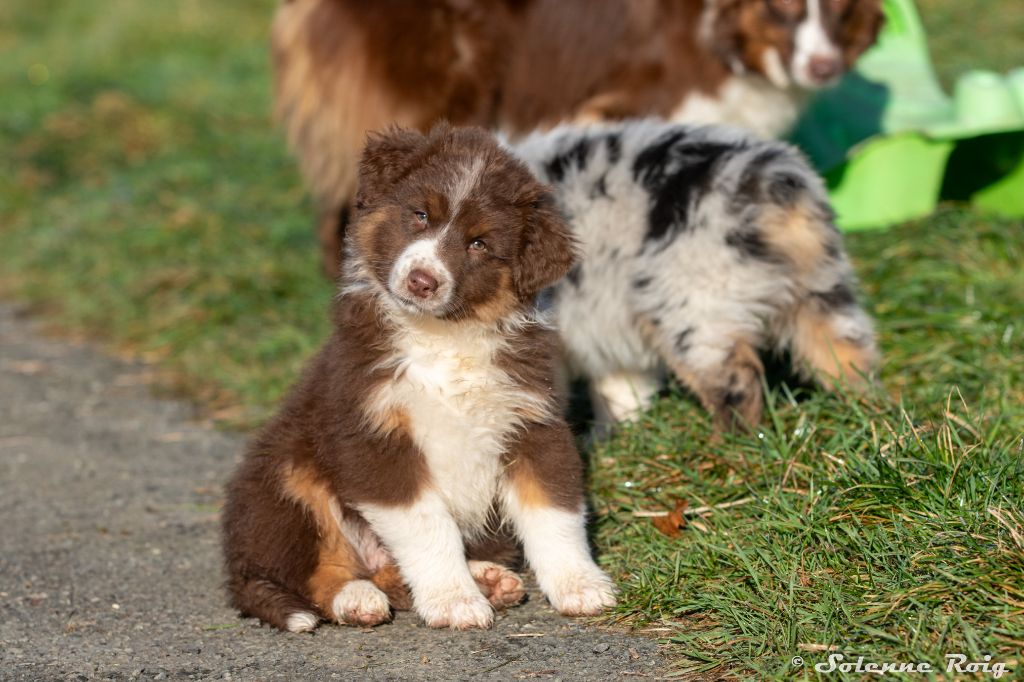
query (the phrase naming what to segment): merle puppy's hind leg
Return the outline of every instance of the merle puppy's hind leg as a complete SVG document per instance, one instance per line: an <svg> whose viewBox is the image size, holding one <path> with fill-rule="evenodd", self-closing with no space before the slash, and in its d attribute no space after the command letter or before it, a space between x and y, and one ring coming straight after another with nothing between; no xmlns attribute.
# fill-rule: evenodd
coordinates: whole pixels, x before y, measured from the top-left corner
<svg viewBox="0 0 1024 682"><path fill-rule="evenodd" d="M619 422L633 419L650 406L659 389L659 381L657 373L652 371L629 371L623 370L592 377L590 383L591 398L595 414L595 420L600 427L608 428Z"/></svg>
<svg viewBox="0 0 1024 682"><path fill-rule="evenodd" d="M705 408L711 412L716 429L731 431L756 426L760 421L763 407L762 386L764 369L757 352L757 341L738 332L699 330L692 326L674 332L659 328L655 333L655 341L667 366L683 384L693 391Z"/></svg>

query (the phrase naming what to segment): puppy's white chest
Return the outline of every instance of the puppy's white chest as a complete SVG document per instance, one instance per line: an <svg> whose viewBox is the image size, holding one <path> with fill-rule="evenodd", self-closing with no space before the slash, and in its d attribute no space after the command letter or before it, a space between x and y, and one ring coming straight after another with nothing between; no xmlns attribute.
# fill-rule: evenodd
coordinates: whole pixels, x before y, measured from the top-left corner
<svg viewBox="0 0 1024 682"><path fill-rule="evenodd" d="M495 496L502 469L502 454L506 446L506 438L521 421L519 406L531 397L513 383L505 372L495 365L492 351L484 342L475 348L449 341L449 345L429 343L410 344L401 349L402 356L394 380L383 387L379 399L401 409L408 418L412 439L426 458L432 485L446 502L452 514L465 530L477 529L485 524Z"/></svg>

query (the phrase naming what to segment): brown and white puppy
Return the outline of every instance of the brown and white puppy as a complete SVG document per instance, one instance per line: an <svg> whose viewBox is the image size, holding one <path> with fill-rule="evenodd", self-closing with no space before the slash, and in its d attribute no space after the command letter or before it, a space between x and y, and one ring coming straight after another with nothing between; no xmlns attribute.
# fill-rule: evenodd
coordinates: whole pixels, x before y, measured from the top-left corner
<svg viewBox="0 0 1024 682"><path fill-rule="evenodd" d="M321 620L370 626L390 619L391 610L412 606L430 627L489 627L494 609L517 604L524 596L521 578L497 561L510 535L520 542L542 590L557 610L568 615L593 614L614 603L612 584L591 559L586 538L581 461L556 403L553 381L557 338L534 314L535 294L566 274L574 259L574 243L547 189L482 130L437 127L428 135L396 129L370 139L361 164L358 204L351 229L343 286L336 304L334 334L310 364L279 412L255 438L229 487L223 525L230 600L241 611L287 631L311 631Z"/></svg>
<svg viewBox="0 0 1024 682"><path fill-rule="evenodd" d="M280 6L272 30L276 109L321 209L319 232L327 271L333 276L338 270L342 232L351 216L356 164L366 132L394 123L425 130L441 119L496 128L514 136L566 122L590 122L654 116L680 123L729 123L772 137L785 133L795 121L807 92L833 83L875 39L882 21L881 0L474 0L374 0L289 0Z"/></svg>

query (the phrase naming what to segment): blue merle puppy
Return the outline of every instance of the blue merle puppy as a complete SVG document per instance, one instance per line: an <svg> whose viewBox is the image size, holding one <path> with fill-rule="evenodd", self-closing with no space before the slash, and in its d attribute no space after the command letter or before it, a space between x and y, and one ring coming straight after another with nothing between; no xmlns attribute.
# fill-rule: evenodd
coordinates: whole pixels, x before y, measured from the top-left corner
<svg viewBox="0 0 1024 682"><path fill-rule="evenodd" d="M582 246L582 262L549 293L555 321L565 344L570 368L590 380L598 421L607 424L631 417L648 405L666 368L696 394L721 428L758 424L762 410L762 351L789 351L798 371L827 385L861 386L872 374L878 362L871 319L857 303L856 282L821 181L796 149L724 127L690 127L651 120L588 128L564 127L522 139L513 148L540 178L552 187Z"/></svg>

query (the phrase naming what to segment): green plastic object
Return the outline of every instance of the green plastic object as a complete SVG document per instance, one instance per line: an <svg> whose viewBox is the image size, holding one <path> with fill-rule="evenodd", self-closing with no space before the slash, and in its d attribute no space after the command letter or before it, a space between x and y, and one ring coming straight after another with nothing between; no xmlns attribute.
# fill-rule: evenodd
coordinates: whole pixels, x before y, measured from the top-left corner
<svg viewBox="0 0 1024 682"><path fill-rule="evenodd" d="M959 79L952 98L941 89L930 60L924 30L912 0L885 0L887 24L877 44L862 57L857 66L837 87L822 93L806 111L792 137L825 176L841 227L847 231L878 228L930 214L940 200L965 200L987 211L1024 218L1024 67L1004 76L988 71L971 71Z"/></svg>

